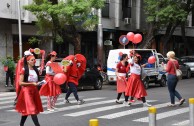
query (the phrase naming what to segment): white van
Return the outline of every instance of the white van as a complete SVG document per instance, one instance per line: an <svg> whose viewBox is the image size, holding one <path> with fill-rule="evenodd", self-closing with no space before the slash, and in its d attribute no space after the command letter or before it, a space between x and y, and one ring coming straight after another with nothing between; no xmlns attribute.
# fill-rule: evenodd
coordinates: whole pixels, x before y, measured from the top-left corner
<svg viewBox="0 0 194 126"><path fill-rule="evenodd" d="M125 53L126 55L127 53L129 57L129 52L132 50L134 50L142 56L141 64L146 64L149 57L154 55L156 58L156 62L153 64L148 64L144 69L143 67L145 77L144 82L145 87L148 88L150 83L153 82L156 84L158 83L159 84L162 86L166 86L166 76L167 74L164 70L163 72L162 62L165 63L166 63L165 59L164 58L161 54L157 53L158 52L154 49L112 49L114 50L110 50L109 53L107 61L107 69L108 81L111 82L109 83L116 82L116 77L115 72L117 63L120 61L121 55Z"/></svg>

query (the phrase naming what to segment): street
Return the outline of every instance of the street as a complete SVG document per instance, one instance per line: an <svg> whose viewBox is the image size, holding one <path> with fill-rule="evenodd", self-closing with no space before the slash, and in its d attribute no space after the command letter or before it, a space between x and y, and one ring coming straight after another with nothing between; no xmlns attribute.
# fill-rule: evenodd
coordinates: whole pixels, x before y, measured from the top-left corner
<svg viewBox="0 0 194 126"><path fill-rule="evenodd" d="M84 90L79 92L80 99L84 99L86 102L81 105L77 105L72 93L70 99L71 104L64 104L63 101L66 93L61 94L57 102L56 106L58 109L52 112L46 110L46 97L41 97L43 105L45 111L38 115L39 121L41 126L89 126L89 119L99 119L99 126L148 126L148 108L142 106L142 101L136 101L136 103L130 106L125 106L122 104L116 104L115 102L117 94L116 93L116 85L103 85L102 90ZM189 79L185 79L181 80L178 84L177 89L182 96L186 99L186 103L181 106L171 107L167 107L170 101L169 95L167 87L158 87L160 86L150 87L147 91L148 95L146 98L148 102L157 108L157 126L189 126L189 109L188 98L194 98L193 88L194 90L194 78ZM14 111L13 107L13 103L15 96L15 92L0 92L0 126L13 126L19 125L20 119L20 114ZM31 117L28 117L25 126L34 126ZM177 103L178 105L178 101L176 98Z"/></svg>

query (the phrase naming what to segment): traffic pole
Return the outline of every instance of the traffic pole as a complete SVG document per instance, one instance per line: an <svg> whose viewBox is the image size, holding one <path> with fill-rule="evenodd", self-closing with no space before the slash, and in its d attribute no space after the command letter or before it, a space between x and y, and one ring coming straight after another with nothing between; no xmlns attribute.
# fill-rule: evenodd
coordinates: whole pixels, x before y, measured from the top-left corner
<svg viewBox="0 0 194 126"><path fill-rule="evenodd" d="M149 126L156 126L156 108L154 107L150 107L148 108L149 114Z"/></svg>
<svg viewBox="0 0 194 126"><path fill-rule="evenodd" d="M90 119L89 122L89 126L99 126L98 119Z"/></svg>
<svg viewBox="0 0 194 126"><path fill-rule="evenodd" d="M190 126L194 126L194 98L190 98L189 101L189 108L190 110L189 109L190 115Z"/></svg>

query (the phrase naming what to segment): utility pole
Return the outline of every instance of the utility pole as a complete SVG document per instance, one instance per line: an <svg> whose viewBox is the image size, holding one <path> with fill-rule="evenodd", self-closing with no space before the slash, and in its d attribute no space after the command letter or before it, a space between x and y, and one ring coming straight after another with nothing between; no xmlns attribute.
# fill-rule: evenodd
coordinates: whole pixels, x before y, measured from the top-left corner
<svg viewBox="0 0 194 126"><path fill-rule="evenodd" d="M98 9L98 19L99 17L98 24L97 39L97 62L102 65L103 65L103 35L102 22L102 18L101 9Z"/></svg>
<svg viewBox="0 0 194 126"><path fill-rule="evenodd" d="M20 0L18 0L18 22L19 36L19 55L21 59L22 57L22 41L21 28L21 11L20 4Z"/></svg>

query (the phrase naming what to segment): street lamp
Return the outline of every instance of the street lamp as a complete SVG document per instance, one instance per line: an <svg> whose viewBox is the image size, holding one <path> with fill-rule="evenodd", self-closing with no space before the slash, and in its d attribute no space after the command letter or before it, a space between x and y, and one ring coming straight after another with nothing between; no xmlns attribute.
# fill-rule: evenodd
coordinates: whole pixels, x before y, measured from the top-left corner
<svg viewBox="0 0 194 126"><path fill-rule="evenodd" d="M22 56L22 41L21 28L21 11L20 4L20 0L18 0L18 22L19 36L19 53L20 59Z"/></svg>

